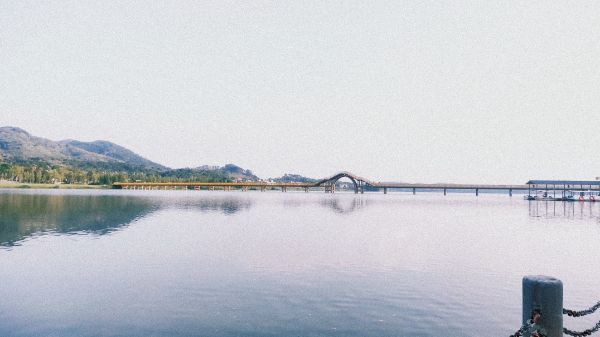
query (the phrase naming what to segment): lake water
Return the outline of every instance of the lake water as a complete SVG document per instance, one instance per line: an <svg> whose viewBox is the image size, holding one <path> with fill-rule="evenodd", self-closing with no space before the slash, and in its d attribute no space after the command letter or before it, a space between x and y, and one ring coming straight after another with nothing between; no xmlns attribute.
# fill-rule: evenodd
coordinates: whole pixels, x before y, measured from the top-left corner
<svg viewBox="0 0 600 337"><path fill-rule="evenodd" d="M600 203L527 202L519 195L474 194L402 193L353 195L344 193L181 191L28 191L4 190L0 192L0 336L428 336L507 336L519 328L521 315L521 280L524 275L541 274L557 277L564 282L565 308L584 309L600 300ZM565 326L571 329L589 329L598 319L598 313L589 318L565 318Z"/></svg>

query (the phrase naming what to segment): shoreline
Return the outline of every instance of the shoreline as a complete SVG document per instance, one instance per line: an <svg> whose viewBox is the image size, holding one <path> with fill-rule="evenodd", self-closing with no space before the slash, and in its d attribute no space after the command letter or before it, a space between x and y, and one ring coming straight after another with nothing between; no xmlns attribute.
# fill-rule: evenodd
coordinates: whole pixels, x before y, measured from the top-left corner
<svg viewBox="0 0 600 337"><path fill-rule="evenodd" d="M32 183L10 183L2 182L0 185L0 189L112 189L112 186L108 185L97 185L75 184L54 184Z"/></svg>

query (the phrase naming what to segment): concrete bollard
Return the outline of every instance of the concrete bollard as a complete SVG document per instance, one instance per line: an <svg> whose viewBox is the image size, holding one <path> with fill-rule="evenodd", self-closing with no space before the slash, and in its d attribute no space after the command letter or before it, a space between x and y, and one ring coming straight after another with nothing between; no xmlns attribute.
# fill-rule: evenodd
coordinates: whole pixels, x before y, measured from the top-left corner
<svg viewBox="0 0 600 337"><path fill-rule="evenodd" d="M563 337L563 286L561 281L553 277L538 275L533 276L524 276L522 282L523 299L522 308L522 320L524 325L531 317L532 309L540 309L542 314L542 319L541 324L546 330L549 337Z"/></svg>

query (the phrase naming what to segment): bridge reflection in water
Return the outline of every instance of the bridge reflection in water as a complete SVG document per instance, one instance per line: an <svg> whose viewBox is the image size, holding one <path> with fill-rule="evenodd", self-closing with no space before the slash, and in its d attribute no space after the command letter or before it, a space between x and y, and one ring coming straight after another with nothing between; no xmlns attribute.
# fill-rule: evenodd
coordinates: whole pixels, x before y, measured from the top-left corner
<svg viewBox="0 0 600 337"><path fill-rule="evenodd" d="M205 213L219 213L230 216L249 211L263 198L258 198L236 194L216 194L210 195L182 194L171 194L163 198L160 193L129 194L111 193L103 195L69 192L75 194L58 194L51 192L39 192L27 191L21 192L0 193L0 248L20 245L23 240L45 234L78 235L89 235L100 236L127 228L130 224L155 212L168 209L176 209L194 211ZM385 203L399 203L406 204L406 199L368 198L357 196L336 196L303 198L291 197L263 200L279 200L285 208L303 207L309 204L318 205L341 215L349 214ZM600 202L560 202L541 200L528 202L528 213L531 218L541 218L596 219L600 224Z"/></svg>
<svg viewBox="0 0 600 337"><path fill-rule="evenodd" d="M125 229L136 220L147 217L154 212L170 209L190 211L198 211L202 213L220 213L227 216L233 216L241 212L250 210L255 204L257 199L246 196L232 194L190 197L178 197L172 194L166 197L159 197L154 193L150 192L143 195L126 195L104 192L83 193L70 191L66 193L50 191L37 192L33 191L1 191L0 196L0 249L19 246L26 240L44 235L84 235L101 236ZM286 207L300 207L310 204L317 204L340 214L352 213L367 206L367 200L359 196L348 198L326 197L307 200L287 199L278 199Z"/></svg>
<svg viewBox="0 0 600 337"><path fill-rule="evenodd" d="M233 189L238 189L243 191L254 190L266 191L267 190L280 190L283 192L290 190L302 190L306 192L313 191L324 191L327 193L335 193L337 181L345 177L352 182L354 193L363 193L367 190L382 191L386 195L390 189L403 190L412 190L413 195L418 190L436 190L443 191L444 195L450 190L473 190L477 196L481 190L486 190L505 191L512 196L513 191L518 190L524 191L532 188L528 185L516 185L454 184L443 183L431 184L394 182L375 182L353 174L349 172L340 172L330 177L322 179L316 182L308 183L284 183L254 182L171 182L167 183L147 182L117 182L113 184L113 188L119 189L162 190L188 189L199 190L203 189L212 190L220 190L229 191Z"/></svg>

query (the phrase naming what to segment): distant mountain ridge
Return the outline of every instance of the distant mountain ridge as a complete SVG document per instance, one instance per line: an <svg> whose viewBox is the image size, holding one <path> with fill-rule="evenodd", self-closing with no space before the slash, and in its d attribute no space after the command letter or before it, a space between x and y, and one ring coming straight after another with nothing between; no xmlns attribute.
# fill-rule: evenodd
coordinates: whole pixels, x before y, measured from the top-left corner
<svg viewBox="0 0 600 337"><path fill-rule="evenodd" d="M0 127L0 161L10 163L29 163L40 162L55 165L71 167L88 168L96 167L106 169L114 168L119 170L128 169L140 169L161 172L169 170L169 168L144 158L125 148L116 144L106 141L83 142L75 140L54 141L47 139L33 136L21 128L15 127Z"/></svg>
<svg viewBox="0 0 600 337"><path fill-rule="evenodd" d="M89 142L74 140L53 141L48 139L34 136L21 128L7 126L9 127L0 127L0 165L21 165L26 167L47 166L56 166L87 171L136 172L146 175L135 179L144 179L150 176L165 178L196 180L250 180L254 181L261 180L251 170L245 169L233 164L227 164L221 167L205 165L194 168L185 168L173 169L146 159L126 148L108 141L100 140ZM10 179L17 179L14 174L10 174L6 172L8 168L4 167L4 172L0 172L0 176Z"/></svg>

